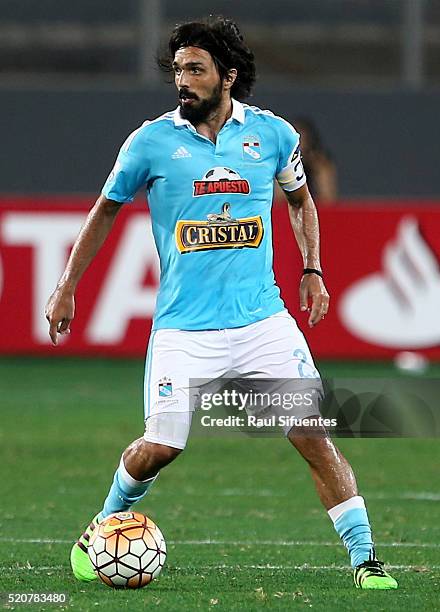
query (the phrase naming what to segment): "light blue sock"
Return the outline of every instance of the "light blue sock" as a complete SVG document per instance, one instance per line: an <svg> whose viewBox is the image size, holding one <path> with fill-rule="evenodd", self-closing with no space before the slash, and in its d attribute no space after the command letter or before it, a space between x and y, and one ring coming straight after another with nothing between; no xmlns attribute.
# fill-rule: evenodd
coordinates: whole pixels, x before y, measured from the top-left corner
<svg viewBox="0 0 440 612"><path fill-rule="evenodd" d="M130 509L132 505L144 497L157 477L157 475L144 481L136 481L127 471L122 457L118 468L115 473L114 478L107 497L104 503L103 509L99 515L100 520L115 512L122 512Z"/></svg>
<svg viewBox="0 0 440 612"><path fill-rule="evenodd" d="M372 534L364 499L360 496L355 496L330 509L328 513L334 524L335 529L341 538L350 555L351 564L353 568L367 560L371 559L375 559L374 544L372 538Z"/></svg>

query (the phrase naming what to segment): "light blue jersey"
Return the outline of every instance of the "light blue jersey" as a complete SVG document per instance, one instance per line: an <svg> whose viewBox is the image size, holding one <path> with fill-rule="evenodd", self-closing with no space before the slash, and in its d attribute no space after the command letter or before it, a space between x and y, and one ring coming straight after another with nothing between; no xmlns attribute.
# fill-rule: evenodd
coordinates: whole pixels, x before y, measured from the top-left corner
<svg viewBox="0 0 440 612"><path fill-rule="evenodd" d="M109 199L119 202L131 202L139 189L146 189L151 215L153 232L160 259L161 273L153 329L171 328L185 330L202 330L232 328L248 325L283 310L284 305L274 279L271 216L274 177L287 189L298 188L306 182L299 155L299 136L290 124L269 112L233 101L233 114L220 131L215 144L197 132L192 125L181 117L179 109L146 123L130 135L120 150L116 163L101 192ZM282 180L287 174L293 175L294 179Z"/></svg>

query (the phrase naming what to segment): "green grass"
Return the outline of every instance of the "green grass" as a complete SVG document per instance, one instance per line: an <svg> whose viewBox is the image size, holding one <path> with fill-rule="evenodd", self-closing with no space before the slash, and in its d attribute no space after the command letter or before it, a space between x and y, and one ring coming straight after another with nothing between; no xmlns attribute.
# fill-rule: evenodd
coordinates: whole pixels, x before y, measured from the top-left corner
<svg viewBox="0 0 440 612"><path fill-rule="evenodd" d="M142 610L148 607L160 610L285 610L295 608L322 610L433 610L438 606L440 522L438 467L438 444L435 440L363 439L337 441L356 469L361 492L366 496L380 558L399 568L391 570L401 585L396 592L361 592L354 588L345 552L315 494L305 464L283 439L192 437L184 454L171 466L164 470L148 498L138 507L159 524L168 542L168 561L160 578L142 591L114 591L99 583L85 584L74 581L68 562L70 544L101 505L122 449L142 432L142 362L53 359L0 359L0 460L1 469L0 560L0 592L67 592L72 610ZM365 364L347 374L379 375L386 371L386 366ZM330 376L347 372L347 366L324 365L323 372ZM34 539L60 540L50 543L30 542ZM53 607L33 606L41 610Z"/></svg>

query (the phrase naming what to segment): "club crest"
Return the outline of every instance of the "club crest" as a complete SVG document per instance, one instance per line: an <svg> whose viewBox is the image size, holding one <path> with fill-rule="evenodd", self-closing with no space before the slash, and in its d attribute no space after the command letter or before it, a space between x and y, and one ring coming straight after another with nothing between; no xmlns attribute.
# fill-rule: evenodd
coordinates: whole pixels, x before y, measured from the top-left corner
<svg viewBox="0 0 440 612"><path fill-rule="evenodd" d="M170 379L164 379L160 380L158 384L158 391L159 397L171 397L173 393L172 383Z"/></svg>
<svg viewBox="0 0 440 612"><path fill-rule="evenodd" d="M248 136L244 138L242 145L243 155L245 159L249 157L256 161L261 159L261 146L259 138L254 136Z"/></svg>

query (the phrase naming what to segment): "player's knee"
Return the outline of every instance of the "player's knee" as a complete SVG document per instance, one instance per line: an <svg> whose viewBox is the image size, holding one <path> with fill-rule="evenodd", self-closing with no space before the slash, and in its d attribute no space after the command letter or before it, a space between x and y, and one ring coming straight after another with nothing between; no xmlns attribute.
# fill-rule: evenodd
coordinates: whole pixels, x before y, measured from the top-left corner
<svg viewBox="0 0 440 612"><path fill-rule="evenodd" d="M143 440L143 457L145 469L155 469L159 470L170 463L181 453L183 449L176 448L161 444L154 443Z"/></svg>
<svg viewBox="0 0 440 612"><path fill-rule="evenodd" d="M336 455L336 450L331 439L324 428L311 432L307 427L294 427L289 432L287 436L291 443L307 462L313 465L322 461L327 462Z"/></svg>
<svg viewBox="0 0 440 612"><path fill-rule="evenodd" d="M141 480L154 476L164 467L174 460L180 453L182 449L174 448L166 445L145 441L142 437L132 443L126 450L124 454L124 464L131 467L132 474L136 479Z"/></svg>
<svg viewBox="0 0 440 612"><path fill-rule="evenodd" d="M319 424L311 426L302 425L296 425L289 430L287 434L287 437L292 444L296 447L302 447L310 444L319 446L322 440L329 439L327 431L323 426Z"/></svg>

